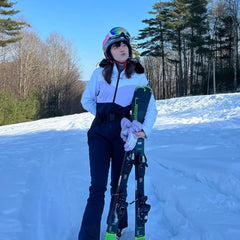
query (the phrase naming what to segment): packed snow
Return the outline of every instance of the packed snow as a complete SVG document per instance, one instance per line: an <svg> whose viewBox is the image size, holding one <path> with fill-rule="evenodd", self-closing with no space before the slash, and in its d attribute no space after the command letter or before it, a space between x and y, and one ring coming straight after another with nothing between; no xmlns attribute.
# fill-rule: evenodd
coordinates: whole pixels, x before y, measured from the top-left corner
<svg viewBox="0 0 240 240"><path fill-rule="evenodd" d="M145 186L151 208L146 226L146 240L240 240L240 94L220 94L216 95L177 98L157 101L158 116L151 135L146 141L145 150L149 166L146 171L146 177ZM74 115L54 118L0 127L0 240L76 240L87 198L90 179L89 172L87 137L87 132L94 117L89 113L83 113ZM129 208L129 226L123 233L122 240L129 240L134 239L134 203ZM103 239L106 228L106 218L110 198L108 189L106 196L106 204L102 220L101 239ZM134 201L134 170L129 177L128 202Z"/></svg>

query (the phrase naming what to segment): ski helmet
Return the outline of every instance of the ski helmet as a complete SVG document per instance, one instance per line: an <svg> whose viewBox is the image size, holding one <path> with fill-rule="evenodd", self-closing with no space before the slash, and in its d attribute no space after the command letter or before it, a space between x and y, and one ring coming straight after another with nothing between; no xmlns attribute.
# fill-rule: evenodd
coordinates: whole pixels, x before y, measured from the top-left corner
<svg viewBox="0 0 240 240"><path fill-rule="evenodd" d="M129 55L131 58L132 54L132 49L130 43L130 39L131 39L130 35L127 30L121 27L115 27L113 28L112 28L105 38L103 42L103 51L106 58L110 60L113 60L110 52L110 48L113 43L119 42L123 42L128 45L129 51Z"/></svg>

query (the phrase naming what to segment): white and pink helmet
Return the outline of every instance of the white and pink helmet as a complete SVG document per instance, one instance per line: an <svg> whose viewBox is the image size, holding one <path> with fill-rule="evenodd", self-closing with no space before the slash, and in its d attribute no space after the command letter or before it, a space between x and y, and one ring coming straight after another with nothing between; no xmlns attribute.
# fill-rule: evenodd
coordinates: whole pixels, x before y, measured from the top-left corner
<svg viewBox="0 0 240 240"><path fill-rule="evenodd" d="M104 54L107 59L112 60L112 57L110 53L110 46L114 43L118 42L122 42L126 43L129 49L129 55L131 58L132 54L132 49L130 43L130 39L131 39L130 35L127 30L121 27L116 27L112 28L105 38L103 42L103 50Z"/></svg>

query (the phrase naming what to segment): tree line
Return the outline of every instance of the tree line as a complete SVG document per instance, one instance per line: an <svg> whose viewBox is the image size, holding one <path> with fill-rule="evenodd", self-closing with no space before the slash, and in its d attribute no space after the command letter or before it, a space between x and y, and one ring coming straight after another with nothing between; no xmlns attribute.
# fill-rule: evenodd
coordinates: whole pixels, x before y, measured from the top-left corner
<svg viewBox="0 0 240 240"><path fill-rule="evenodd" d="M159 1L154 4L153 10L148 13L153 17L142 21L148 26L140 30L138 38L140 42L139 46L142 50L143 60L147 76L151 83L157 99L190 95L215 93L215 91L220 92L229 92L239 90L240 85L239 74L238 46L239 40L239 13L238 0L218 0L214 1L200 0L172 0L168 1ZM214 88L216 83L216 91Z"/></svg>
<svg viewBox="0 0 240 240"><path fill-rule="evenodd" d="M80 98L84 88L84 83L80 81L79 67L70 42L66 41L63 36L57 33L51 33L49 37L44 41L33 31L25 21L15 21L8 18L0 21L0 120L0 125L56 116L77 113L81 112ZM13 10L13 4L8 4L7 0L0 1L0 15L12 15L18 12ZM3 10L6 8L10 10Z"/></svg>
<svg viewBox="0 0 240 240"><path fill-rule="evenodd" d="M161 99L200 94L210 94L216 92L230 92L238 90L240 86L238 53L239 33L239 15L238 0L216 0L212 2L205 0L169 0L167 1L157 1L149 13L151 17L142 21L147 25L144 29L139 30L139 35L134 38L134 54L137 58L140 51L141 53L140 61L144 64L146 75L152 87L156 99ZM82 112L80 102L81 96L85 86L84 82L80 81L81 77L79 66L71 43L65 40L63 36L57 33L53 33L44 41L39 37L25 20L12 20L19 11L14 9L14 3L10 3L9 0L0 0L0 125Z"/></svg>

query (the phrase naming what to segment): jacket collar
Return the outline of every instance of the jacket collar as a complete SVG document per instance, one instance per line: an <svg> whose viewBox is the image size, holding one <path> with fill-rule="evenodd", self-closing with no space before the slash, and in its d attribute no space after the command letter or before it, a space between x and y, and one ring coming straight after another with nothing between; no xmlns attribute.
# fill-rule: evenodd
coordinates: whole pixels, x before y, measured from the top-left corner
<svg viewBox="0 0 240 240"><path fill-rule="evenodd" d="M116 64L115 62L113 65L113 72L112 76L114 76L114 77L118 76L119 72ZM125 75L125 70L123 70L120 74L121 77L124 73Z"/></svg>

